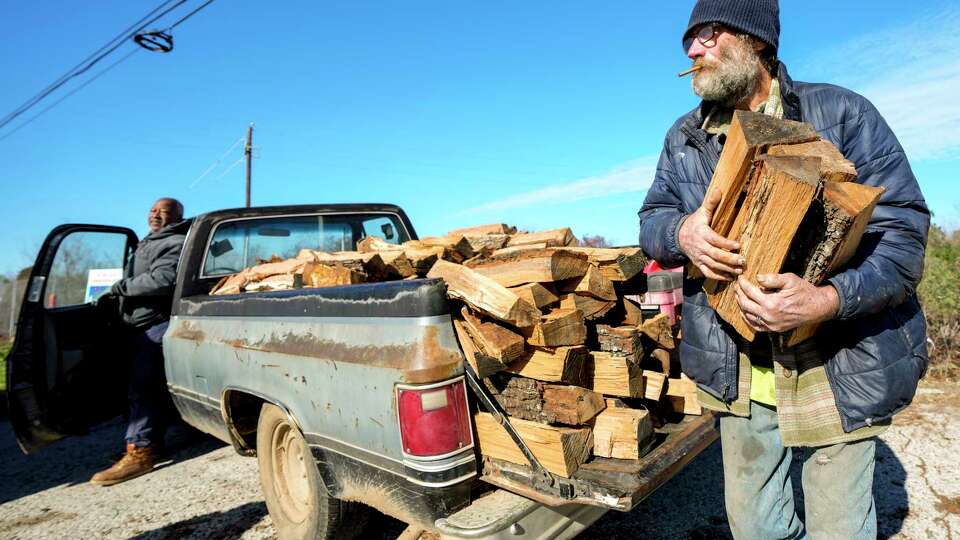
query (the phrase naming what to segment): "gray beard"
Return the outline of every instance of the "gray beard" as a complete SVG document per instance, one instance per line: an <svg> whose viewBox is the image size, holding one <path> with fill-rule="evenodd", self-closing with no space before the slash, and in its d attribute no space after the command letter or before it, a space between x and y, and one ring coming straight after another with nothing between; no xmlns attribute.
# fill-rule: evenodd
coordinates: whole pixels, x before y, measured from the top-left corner
<svg viewBox="0 0 960 540"><path fill-rule="evenodd" d="M740 39L736 43L729 46L722 52L719 62L712 66L707 66L694 76L691 84L694 92L706 101L718 103L725 106L733 106L752 95L758 87L760 71L763 67L758 56L748 41Z"/></svg>

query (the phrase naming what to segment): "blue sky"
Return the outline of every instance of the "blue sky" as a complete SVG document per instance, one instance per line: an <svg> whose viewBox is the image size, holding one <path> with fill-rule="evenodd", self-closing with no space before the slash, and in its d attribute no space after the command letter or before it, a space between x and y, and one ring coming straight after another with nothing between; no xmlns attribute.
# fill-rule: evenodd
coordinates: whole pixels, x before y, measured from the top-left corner
<svg viewBox="0 0 960 540"><path fill-rule="evenodd" d="M404 206L421 236L475 223L508 222L529 229L571 226L577 235L601 234L618 243L636 243L636 216L668 126L698 102L677 72L689 66L679 43L693 1L651 2L342 2L218 0L174 31L176 46L170 55L140 52L18 132L0 131L0 186L5 204L0 217L0 274L26 266L49 229L63 221L127 225L144 235L146 210L157 196L180 197L190 214L243 205L243 171L240 148L233 148L209 174L197 181L255 122L254 205L386 201ZM960 11L955 2L831 1L783 2L781 56L797 80L834 82L863 93L880 108L904 144L937 223L952 229L960 225L960 189L954 187L954 173L960 161L960 61L954 51ZM159 3L139 1L60 2L0 0L0 72L0 114L6 114ZM137 47L127 43L113 59ZM191 0L181 13L201 3Z"/></svg>

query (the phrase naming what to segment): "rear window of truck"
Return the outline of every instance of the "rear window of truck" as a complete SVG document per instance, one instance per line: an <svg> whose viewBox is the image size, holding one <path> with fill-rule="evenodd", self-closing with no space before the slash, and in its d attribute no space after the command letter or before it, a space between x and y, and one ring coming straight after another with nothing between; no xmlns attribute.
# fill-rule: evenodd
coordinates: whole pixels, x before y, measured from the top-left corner
<svg viewBox="0 0 960 540"><path fill-rule="evenodd" d="M212 233L204 258L202 277L213 277L236 273L246 268L275 257L282 259L294 258L302 248L329 252L350 251L355 249L356 243L368 236L380 236L390 243L399 244L410 239L400 219L395 214L367 214L336 214L271 217L230 220L219 223Z"/></svg>

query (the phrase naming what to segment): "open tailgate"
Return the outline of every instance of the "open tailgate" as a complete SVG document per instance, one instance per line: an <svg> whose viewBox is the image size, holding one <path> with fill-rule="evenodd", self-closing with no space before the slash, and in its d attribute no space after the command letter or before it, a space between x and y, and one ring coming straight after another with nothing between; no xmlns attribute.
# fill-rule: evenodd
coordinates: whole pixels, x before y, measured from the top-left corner
<svg viewBox="0 0 960 540"><path fill-rule="evenodd" d="M717 440L719 433L715 426L714 414L705 410L703 416L686 416L681 422L665 425L656 431L657 442L651 451L637 461L605 458L594 458L580 466L570 479L561 479L551 487L535 481L531 467L483 457L481 480L549 506L577 503L604 507L621 511L629 511L688 464L691 460Z"/></svg>

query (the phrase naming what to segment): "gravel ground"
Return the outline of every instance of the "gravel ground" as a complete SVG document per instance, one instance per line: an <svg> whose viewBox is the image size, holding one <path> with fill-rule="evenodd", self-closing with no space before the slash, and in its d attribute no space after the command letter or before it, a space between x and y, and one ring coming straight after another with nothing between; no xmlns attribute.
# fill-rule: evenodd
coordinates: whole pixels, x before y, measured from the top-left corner
<svg viewBox="0 0 960 540"><path fill-rule="evenodd" d="M239 457L229 446L185 428L175 429L167 439L171 446L170 458L153 473L114 487L102 488L86 483L93 473L109 464L109 454L120 451L123 425L114 420L85 436L63 441L34 456L23 456L16 445L8 422L0 424L0 538L238 538L252 540L276 537L261 496L255 459ZM960 539L960 468L957 459L960 448L960 389L955 385L927 383L914 404L879 441L875 491L882 538L925 539ZM730 538L724 517L719 445L714 445L671 481L629 514L610 512L583 535L585 539L641 538L656 539L697 539ZM376 522L377 538L394 538L402 529L402 525L385 517Z"/></svg>

